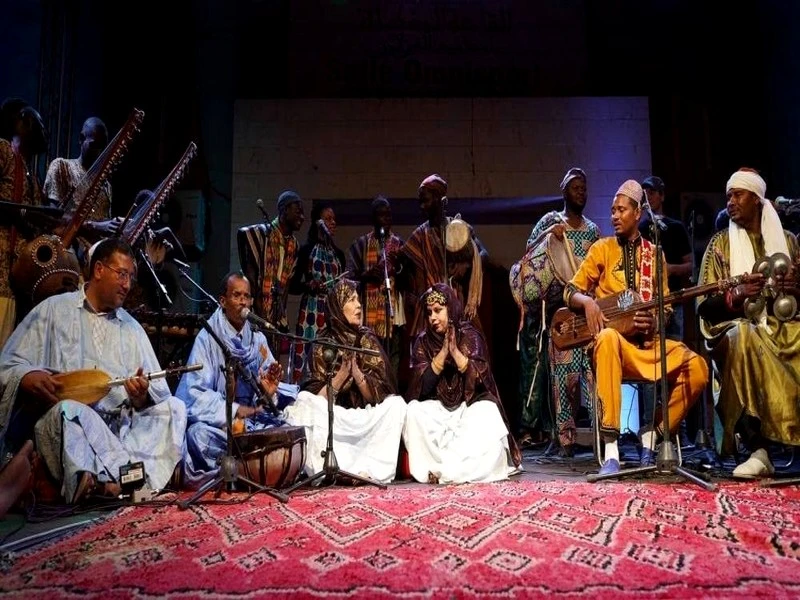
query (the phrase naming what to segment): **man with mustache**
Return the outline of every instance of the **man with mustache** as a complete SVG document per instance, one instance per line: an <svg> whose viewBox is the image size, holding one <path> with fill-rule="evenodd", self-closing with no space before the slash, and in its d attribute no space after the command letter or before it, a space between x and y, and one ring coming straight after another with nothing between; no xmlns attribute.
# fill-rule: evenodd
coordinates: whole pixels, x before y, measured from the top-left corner
<svg viewBox="0 0 800 600"><path fill-rule="evenodd" d="M704 255L699 276L701 286L748 273L749 280L729 289L697 299L700 327L720 376L721 386L717 409L724 431L718 443L722 454L734 454L737 449L735 438L737 432L750 453L749 458L733 470L734 477L748 479L769 476L775 472L767 452L768 441L800 445L800 318L796 315L789 321L779 321L771 309L774 304L765 302L759 309L745 314L746 299L760 299L765 283L765 277L751 273L757 260L782 252L791 260L792 266L785 279L793 285L787 291L796 298L798 294L797 274L800 267L800 254L795 236L784 230L774 207L766 197L766 183L760 175L751 169L740 169L731 176L726 185L727 209L730 219L729 225L711 239Z"/></svg>

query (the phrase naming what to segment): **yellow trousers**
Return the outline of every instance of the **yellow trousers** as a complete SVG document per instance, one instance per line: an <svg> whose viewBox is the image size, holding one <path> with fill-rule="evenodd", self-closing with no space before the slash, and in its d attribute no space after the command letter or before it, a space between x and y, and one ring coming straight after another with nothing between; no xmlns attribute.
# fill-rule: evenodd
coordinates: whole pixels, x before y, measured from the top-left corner
<svg viewBox="0 0 800 600"><path fill-rule="evenodd" d="M620 433L621 389L623 378L656 382L661 379L660 353L658 343L654 347L640 348L627 340L615 329L605 328L596 337L593 357L594 361L598 403L601 427L601 433L605 439L616 439ZM670 430L674 431L685 417L689 409L702 392L708 382L709 372L706 361L682 343L667 338L666 346L667 379L670 391L668 402L668 409ZM663 412L656 411L656 429L662 433L661 419Z"/></svg>

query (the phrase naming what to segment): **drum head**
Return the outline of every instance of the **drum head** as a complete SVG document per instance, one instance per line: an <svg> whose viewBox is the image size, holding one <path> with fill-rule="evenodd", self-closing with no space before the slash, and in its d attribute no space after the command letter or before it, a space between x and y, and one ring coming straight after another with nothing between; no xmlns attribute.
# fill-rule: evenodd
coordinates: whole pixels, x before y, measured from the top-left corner
<svg viewBox="0 0 800 600"><path fill-rule="evenodd" d="M556 236L551 233L547 237L545 241L546 245L545 250L553 270L553 274L563 285L571 280L575 273L569 258L568 249L566 245L569 243L566 238L559 240Z"/></svg>
<svg viewBox="0 0 800 600"><path fill-rule="evenodd" d="M235 441L239 449L242 453L246 453L256 450L266 450L285 447L290 447L298 441L306 439L304 427L282 426L241 434L235 436Z"/></svg>
<svg viewBox="0 0 800 600"><path fill-rule="evenodd" d="M446 247L449 252L456 253L463 251L470 241L470 233L468 224L462 220L456 217L447 224L446 231Z"/></svg>

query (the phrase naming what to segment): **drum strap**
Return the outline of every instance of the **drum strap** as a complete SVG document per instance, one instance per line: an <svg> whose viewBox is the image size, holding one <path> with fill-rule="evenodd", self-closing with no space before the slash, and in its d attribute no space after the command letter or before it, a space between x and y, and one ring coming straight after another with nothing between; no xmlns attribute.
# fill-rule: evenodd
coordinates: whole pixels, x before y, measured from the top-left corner
<svg viewBox="0 0 800 600"><path fill-rule="evenodd" d="M542 322L541 328L537 335L537 360L530 386L526 403L526 407L530 405L537 374L541 363L542 362L541 357L544 335L547 328L546 325L546 303L543 299L541 302L541 324Z"/></svg>
<svg viewBox="0 0 800 600"><path fill-rule="evenodd" d="M483 277L481 257L476 243L471 238L470 242L473 246L472 269L472 273L470 279L467 300L467 304L474 306L476 310L480 305L482 297Z"/></svg>

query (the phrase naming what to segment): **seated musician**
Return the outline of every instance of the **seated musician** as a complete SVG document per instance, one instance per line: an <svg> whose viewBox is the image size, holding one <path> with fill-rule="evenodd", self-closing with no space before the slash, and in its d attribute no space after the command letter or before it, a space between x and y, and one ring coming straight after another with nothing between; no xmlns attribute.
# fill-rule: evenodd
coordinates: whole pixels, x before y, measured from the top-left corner
<svg viewBox="0 0 800 600"><path fill-rule="evenodd" d="M412 352L412 373L408 396L414 399L409 403L403 437L408 453L410 473L417 481L435 483L487 482L507 479L521 463L521 455L510 430L489 365L487 348L482 335L464 316L461 303L453 289L438 282L419 298L426 309L426 329L417 337Z"/></svg>
<svg viewBox="0 0 800 600"><path fill-rule="evenodd" d="M284 421L272 415L268 408L257 401L266 394L276 407L281 403L292 401L297 393L296 386L279 383L281 365L275 361L263 333L253 331L248 321L242 317L242 310L253 306L249 280L241 272L233 272L224 277L219 294L219 307L209 319L209 324L236 360L241 362L261 388L261 394L239 375L235 378L235 395L231 409L233 418L243 420L247 432L283 425ZM175 395L186 403L188 422L184 466L184 484L188 487L199 487L207 480L216 476L219 466L216 461L226 452L226 390L225 355L214 338L204 329L198 334L188 360L188 364L202 363L203 370L184 373Z"/></svg>
<svg viewBox="0 0 800 600"><path fill-rule="evenodd" d="M611 217L616 236L601 238L590 249L585 259L564 291L565 301L570 308L584 312L589 330L594 337L593 363L594 362L601 436L605 443L605 459L600 474L612 474L620 471L618 440L620 432L621 386L624 377L657 382L661 377L657 341L652 338L659 328L651 311L636 311L633 316L633 325L638 334L632 339L627 339L618 331L605 325L609 321L597 301L630 289L636 291L644 302L654 298L655 266L654 246L640 235L638 224L641 217L642 188L638 182L628 179L618 190L612 203ZM675 430L708 382L708 368L704 360L682 343L666 339L667 379L671 390L668 401L670 431ZM662 430L661 420L662 412L657 412L654 430L649 424L640 431L642 443L641 465L653 465L655 445ZM665 296L668 292L666 269L660 286Z"/></svg>
<svg viewBox="0 0 800 600"><path fill-rule="evenodd" d="M68 502L78 502L91 493L114 495L119 493L120 467L130 462L144 461L147 484L154 489L164 488L182 456L186 421L185 405L172 395L164 379L148 382L141 374L161 370L143 328L121 307L136 275L131 247L114 237L100 242L91 257L89 282L78 291L51 296L36 306L15 331L0 355L0 457L19 447L28 434L17 417L43 407L46 412L35 424L35 444L51 475L62 483L61 493ZM59 397L59 383L52 373L99 368L113 378L130 376L123 386L115 386L98 402L88 405Z"/></svg>
<svg viewBox="0 0 800 600"><path fill-rule="evenodd" d="M723 427L723 438L717 440L722 453L733 454L736 450L735 434L739 433L744 444L751 453L749 459L737 466L732 475L738 478L754 478L770 475L775 471L766 450L768 440L795 445L800 444L800 320L798 316L781 323L772 312L776 304L771 302L751 320L745 316L745 300L761 295L765 283L763 277L752 276L753 280L698 300L701 331L721 376L721 388L716 408ZM731 175L726 187L730 224L712 238L703 257L699 283L706 284L751 272L757 259L780 252L788 256L795 265L787 278L797 276L800 258L797 241L791 233L784 230L772 203L765 198L766 184L758 174L749 170L740 170ZM791 293L797 295L797 283Z"/></svg>
<svg viewBox="0 0 800 600"><path fill-rule="evenodd" d="M317 339L357 348L378 351L378 356L345 350L337 351L331 385L335 398L333 430L333 447L340 469L383 483L391 482L395 477L402 429L406 412L406 403L398 395L387 357L375 333L362 325L362 311L356 282L340 278L327 294L327 320ZM328 428L328 393L324 355L325 345L313 344L308 378L303 384L296 402L285 409L284 414L290 424L305 427L307 440L306 469L309 475L320 472L325 464L321 454L326 447Z"/></svg>

